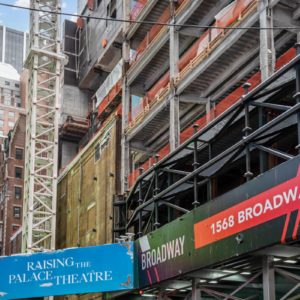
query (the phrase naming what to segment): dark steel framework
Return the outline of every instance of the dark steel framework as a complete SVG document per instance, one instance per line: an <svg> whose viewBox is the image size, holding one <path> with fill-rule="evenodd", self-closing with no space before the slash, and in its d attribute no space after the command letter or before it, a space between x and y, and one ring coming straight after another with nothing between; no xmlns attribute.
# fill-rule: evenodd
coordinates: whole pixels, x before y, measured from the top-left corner
<svg viewBox="0 0 300 300"><path fill-rule="evenodd" d="M292 158L300 153L300 45L296 44L297 56L268 79L250 91L248 82L244 84L244 95L237 102L199 131L194 125L195 134L166 157L159 161L157 155L155 164L145 172L140 167L140 176L130 191L123 197L117 197L114 201L115 212L114 231L116 237L129 232L134 232L139 237L167 223L207 201L211 200L220 194L241 184L241 178L247 181L284 161Z"/></svg>

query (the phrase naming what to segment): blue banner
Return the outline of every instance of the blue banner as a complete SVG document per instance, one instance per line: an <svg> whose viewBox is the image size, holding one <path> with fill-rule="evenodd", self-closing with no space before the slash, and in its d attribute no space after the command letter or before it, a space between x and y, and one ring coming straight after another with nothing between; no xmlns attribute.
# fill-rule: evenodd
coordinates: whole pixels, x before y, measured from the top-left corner
<svg viewBox="0 0 300 300"><path fill-rule="evenodd" d="M75 248L58 251L6 257L0 257L0 299L15 299L86 293L115 291L132 289L134 280L133 277L133 243L115 244L82 248Z"/></svg>

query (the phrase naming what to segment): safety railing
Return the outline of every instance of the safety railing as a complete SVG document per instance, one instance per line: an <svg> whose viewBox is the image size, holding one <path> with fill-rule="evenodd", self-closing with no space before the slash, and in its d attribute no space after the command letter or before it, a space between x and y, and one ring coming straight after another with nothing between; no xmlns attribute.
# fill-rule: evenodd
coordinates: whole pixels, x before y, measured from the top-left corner
<svg viewBox="0 0 300 300"><path fill-rule="evenodd" d="M96 107L98 111L98 116L101 116L108 108L112 103L118 94L120 93L122 84L122 61L120 61L109 75L95 94L96 102Z"/></svg>
<svg viewBox="0 0 300 300"><path fill-rule="evenodd" d="M135 0L133 4L133 6L130 13L130 20L134 21L137 20L138 16L143 9L146 5L149 0Z"/></svg>

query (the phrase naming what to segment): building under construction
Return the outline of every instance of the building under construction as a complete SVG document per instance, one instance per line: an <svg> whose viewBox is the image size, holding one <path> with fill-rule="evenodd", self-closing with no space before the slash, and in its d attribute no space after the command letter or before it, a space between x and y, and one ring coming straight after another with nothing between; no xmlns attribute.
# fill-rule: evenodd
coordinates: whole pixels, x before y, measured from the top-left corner
<svg viewBox="0 0 300 300"><path fill-rule="evenodd" d="M64 27L64 52L70 59L64 70L64 85L62 98L63 112L60 129L60 176L58 180L57 248L96 245L127 239L134 234L136 250L136 291L107 295L117 299L221 299L298 299L300 283L299 188L298 180L300 133L300 2L283 0L143 0L129 1L104 0L100 1L79 1L79 18L76 24L66 20ZM81 299L91 299L91 295L83 295Z"/></svg>

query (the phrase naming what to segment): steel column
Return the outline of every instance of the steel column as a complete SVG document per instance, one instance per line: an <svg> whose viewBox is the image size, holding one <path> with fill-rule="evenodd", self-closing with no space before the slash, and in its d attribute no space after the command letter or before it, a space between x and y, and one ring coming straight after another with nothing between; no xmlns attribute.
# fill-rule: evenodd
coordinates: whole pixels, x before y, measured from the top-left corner
<svg viewBox="0 0 300 300"><path fill-rule="evenodd" d="M202 299L201 295L201 291L198 286L197 280L195 279L193 279L192 282L192 300L200 300Z"/></svg>
<svg viewBox="0 0 300 300"><path fill-rule="evenodd" d="M194 202L191 204L195 207L199 206L198 195L198 184L197 179L198 175L195 175L194 178ZM198 140L196 139L195 138L194 142L193 159L194 157L193 168L195 170L197 169L199 165L197 155ZM197 133L199 127L196 123L193 127L194 128L194 132Z"/></svg>
<svg viewBox="0 0 300 300"><path fill-rule="evenodd" d="M273 257L268 256L263 258L263 263L262 261L263 267L263 288L264 300L272 300L276 299L275 294L275 273L273 263Z"/></svg>
<svg viewBox="0 0 300 300"><path fill-rule="evenodd" d="M250 181L253 176L253 174L251 171L250 149L249 143L246 143L245 147L246 157L246 173L245 171L244 176L248 182L249 181ZM249 104L247 103L244 104L245 114L245 128L243 129L244 137L245 138L249 135L252 130L252 129L250 126L250 120ZM248 94L249 90L249 89L251 85L247 83L245 83L244 86L245 94Z"/></svg>
<svg viewBox="0 0 300 300"><path fill-rule="evenodd" d="M178 67L179 55L179 32L175 26L169 26L170 44L170 86L171 90L170 107L170 135L169 133L170 149L171 151L175 150L180 144L180 114L179 101L179 97L176 93L176 89L174 83L174 79L177 75L179 71ZM175 9L173 1L170 1L170 8L173 16L172 21L173 25L176 23L175 16Z"/></svg>
<svg viewBox="0 0 300 300"><path fill-rule="evenodd" d="M300 102L300 63L297 63L296 67L295 65L296 75L296 93L294 96L295 99L297 104L299 104ZM297 127L298 141L298 145L296 146L298 150L298 153L300 153L300 112L298 112L297 115ZM298 41L295 47L296 47L296 52L298 56L300 53L300 41Z"/></svg>

